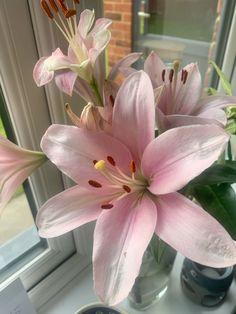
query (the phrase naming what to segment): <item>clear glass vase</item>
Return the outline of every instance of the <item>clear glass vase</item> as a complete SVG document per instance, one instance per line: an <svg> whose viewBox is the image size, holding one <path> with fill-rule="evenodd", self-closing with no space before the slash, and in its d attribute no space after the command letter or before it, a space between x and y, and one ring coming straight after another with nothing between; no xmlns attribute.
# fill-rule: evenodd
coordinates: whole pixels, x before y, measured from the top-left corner
<svg viewBox="0 0 236 314"><path fill-rule="evenodd" d="M164 242L163 242L158 236L154 235L145 253L144 254L142 263L138 277L136 279L133 287L129 294L128 299L131 307L136 309L143 310L149 307L160 300L161 297L166 293L168 286L169 277L173 266L176 255L176 251L171 247Z"/></svg>

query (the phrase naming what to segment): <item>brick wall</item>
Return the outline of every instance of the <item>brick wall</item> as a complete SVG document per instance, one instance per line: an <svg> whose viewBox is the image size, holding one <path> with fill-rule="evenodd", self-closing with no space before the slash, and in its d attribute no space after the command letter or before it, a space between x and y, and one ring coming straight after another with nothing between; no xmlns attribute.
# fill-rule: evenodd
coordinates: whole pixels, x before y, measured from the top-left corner
<svg viewBox="0 0 236 314"><path fill-rule="evenodd" d="M104 0L104 16L111 19L113 22L110 28L112 34L112 38L109 44L108 49L108 54L109 66L111 66L124 56L131 52L132 42L132 0Z"/></svg>

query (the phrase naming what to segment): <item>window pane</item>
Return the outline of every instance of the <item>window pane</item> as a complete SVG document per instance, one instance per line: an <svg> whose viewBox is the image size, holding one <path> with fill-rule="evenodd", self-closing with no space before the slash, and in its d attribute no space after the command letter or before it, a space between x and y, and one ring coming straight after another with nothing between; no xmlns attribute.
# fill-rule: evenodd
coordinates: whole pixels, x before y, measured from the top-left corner
<svg viewBox="0 0 236 314"><path fill-rule="evenodd" d="M134 51L142 51L145 57L152 51L156 52L163 60L166 64L171 66L174 60L180 60L183 67L190 62L197 62L203 78L205 77L205 83L207 84L209 80L209 67L208 63L209 59L214 60L216 55L217 39L218 39L222 22L226 16L224 9L228 3L224 1L208 0L204 1L188 0L175 1L167 0L138 0L133 7L134 23L133 25Z"/></svg>
<svg viewBox="0 0 236 314"><path fill-rule="evenodd" d="M149 0L148 5L148 9L150 16L147 27L147 32L150 33L183 38L208 42L210 42L212 38L213 29L217 13L217 1L213 0L199 1L193 1L185 0L181 1L159 0Z"/></svg>

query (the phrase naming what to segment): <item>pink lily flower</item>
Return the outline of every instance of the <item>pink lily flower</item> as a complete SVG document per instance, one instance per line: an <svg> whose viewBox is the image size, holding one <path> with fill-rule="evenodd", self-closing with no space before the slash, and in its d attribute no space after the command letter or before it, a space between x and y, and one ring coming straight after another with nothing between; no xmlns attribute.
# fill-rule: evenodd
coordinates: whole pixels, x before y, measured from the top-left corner
<svg viewBox="0 0 236 314"><path fill-rule="evenodd" d="M18 186L24 182L31 173L45 162L47 158L43 153L23 149L8 140L2 136L0 136L0 211L2 210L11 198L17 189Z"/></svg>
<svg viewBox="0 0 236 314"><path fill-rule="evenodd" d="M98 58L109 42L111 35L107 28L111 24L111 20L104 18L97 19L93 28L92 28L95 16L95 12L87 9L81 13L78 28L75 28L76 24L75 16L74 15L67 18L68 25L68 29L61 30L69 44L68 53L66 57L58 47L50 57L42 57L35 65L33 73L33 77L37 85L40 86L47 84L53 79L55 70L67 70L57 75L56 82L60 89L70 95L72 94L73 89L77 76L90 84L94 84L93 80L94 80L93 72ZM100 67L98 71L102 70Z"/></svg>
<svg viewBox="0 0 236 314"><path fill-rule="evenodd" d="M197 64L191 63L178 72L179 65L178 61L174 63L173 69L169 70L158 56L158 55L152 52L145 61L144 68L145 72L149 75L155 90L164 85L160 96L157 103L156 112L158 128L162 131L175 127L194 124L217 124L223 128L227 122L226 114L222 109L230 105L236 105L236 97L226 96L209 96L201 97L202 89L201 76Z"/></svg>
<svg viewBox="0 0 236 314"><path fill-rule="evenodd" d="M37 223L41 237L55 237L74 229L92 220L97 220L94 235L93 260L95 292L103 302L113 305L118 303L126 297L131 289L138 274L144 253L154 233L182 254L202 264L218 267L236 264L236 246L227 232L217 221L196 204L177 192L191 180L214 162L224 149L229 137L218 125L188 126L168 130L154 139L155 115L153 88L149 77L143 72L136 72L128 77L119 90L114 103L112 125L112 136L102 132L95 132L71 126L53 125L48 129L41 142L42 149L51 161L62 171L79 184L49 199L38 212Z"/></svg>

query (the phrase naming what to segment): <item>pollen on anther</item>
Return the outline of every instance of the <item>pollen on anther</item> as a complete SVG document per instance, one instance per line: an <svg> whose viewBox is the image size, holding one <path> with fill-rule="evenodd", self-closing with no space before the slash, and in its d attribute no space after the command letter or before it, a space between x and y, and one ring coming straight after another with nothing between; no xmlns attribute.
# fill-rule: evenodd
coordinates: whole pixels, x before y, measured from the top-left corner
<svg viewBox="0 0 236 314"><path fill-rule="evenodd" d="M107 159L109 163L113 166L116 166L116 163L112 156L107 156Z"/></svg>
<svg viewBox="0 0 236 314"><path fill-rule="evenodd" d="M131 191L131 188L129 186L125 185L122 186L124 190L128 193L132 192Z"/></svg>
<svg viewBox="0 0 236 314"><path fill-rule="evenodd" d="M100 160L98 161L94 164L94 168L97 170L102 171L106 168L106 162L104 160Z"/></svg>
<svg viewBox="0 0 236 314"><path fill-rule="evenodd" d="M101 208L104 209L109 209L113 208L114 205L112 204L105 204L101 205Z"/></svg>
<svg viewBox="0 0 236 314"><path fill-rule="evenodd" d="M136 171L136 166L134 160L132 160L130 164L130 168L132 173L135 173Z"/></svg>
<svg viewBox="0 0 236 314"><path fill-rule="evenodd" d="M89 185L91 185L93 187L97 188L101 188L102 186L100 183L94 180L90 180L88 181Z"/></svg>

